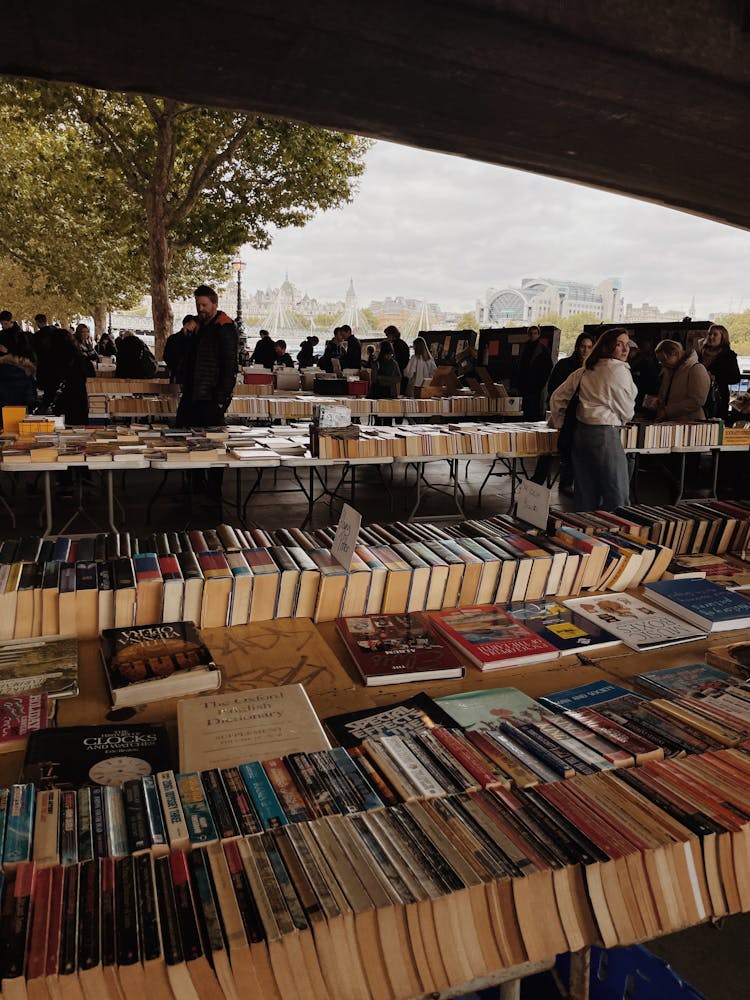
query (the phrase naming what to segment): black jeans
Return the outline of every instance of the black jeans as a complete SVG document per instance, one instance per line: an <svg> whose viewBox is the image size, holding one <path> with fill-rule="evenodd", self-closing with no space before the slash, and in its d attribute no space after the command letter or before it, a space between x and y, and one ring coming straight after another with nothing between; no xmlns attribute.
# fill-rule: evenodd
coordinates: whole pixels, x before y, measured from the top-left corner
<svg viewBox="0 0 750 1000"><path fill-rule="evenodd" d="M226 426L225 413L217 403L210 401L193 401L188 399L183 395L178 406L176 417L176 426L201 428ZM221 503L224 469L215 467L208 469L204 480L202 470L197 469L193 474L193 487L196 492L205 492L209 499Z"/></svg>

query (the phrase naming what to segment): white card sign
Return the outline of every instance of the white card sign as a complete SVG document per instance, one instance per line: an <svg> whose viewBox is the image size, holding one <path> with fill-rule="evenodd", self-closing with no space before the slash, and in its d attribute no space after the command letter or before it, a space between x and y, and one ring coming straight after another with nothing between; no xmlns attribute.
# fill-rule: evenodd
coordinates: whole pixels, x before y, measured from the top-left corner
<svg viewBox="0 0 750 1000"><path fill-rule="evenodd" d="M352 559L359 534L361 525L361 514L348 504L344 504L331 550L332 556L348 571L350 570Z"/></svg>
<svg viewBox="0 0 750 1000"><path fill-rule="evenodd" d="M548 523L551 491L545 486L528 480L522 480L517 490L517 501L516 516L520 519L542 529L546 529Z"/></svg>

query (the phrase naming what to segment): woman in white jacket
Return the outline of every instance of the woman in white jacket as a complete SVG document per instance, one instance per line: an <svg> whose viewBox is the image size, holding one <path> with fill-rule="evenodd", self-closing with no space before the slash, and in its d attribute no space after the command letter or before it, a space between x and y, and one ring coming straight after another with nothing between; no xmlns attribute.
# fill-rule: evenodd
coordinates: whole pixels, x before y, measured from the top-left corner
<svg viewBox="0 0 750 1000"><path fill-rule="evenodd" d="M637 391L628 366L629 334L623 328L615 328L602 333L582 368L572 374L550 397L550 425L561 428L569 402L578 388L577 424L573 438L572 459L575 480L574 505L576 511L612 510L629 502L629 478L627 460L620 441L620 427L632 419Z"/></svg>

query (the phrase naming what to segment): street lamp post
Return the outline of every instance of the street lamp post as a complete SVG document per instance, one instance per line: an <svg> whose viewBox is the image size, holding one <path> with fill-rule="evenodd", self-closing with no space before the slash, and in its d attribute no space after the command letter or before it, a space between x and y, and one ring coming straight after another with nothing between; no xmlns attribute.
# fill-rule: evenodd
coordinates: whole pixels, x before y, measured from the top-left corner
<svg viewBox="0 0 750 1000"><path fill-rule="evenodd" d="M237 282L236 323L239 338L240 356L243 362L247 353L247 349L246 338L243 324L242 315L241 286L241 278L242 272L246 265L239 256L232 263L232 267L236 274Z"/></svg>

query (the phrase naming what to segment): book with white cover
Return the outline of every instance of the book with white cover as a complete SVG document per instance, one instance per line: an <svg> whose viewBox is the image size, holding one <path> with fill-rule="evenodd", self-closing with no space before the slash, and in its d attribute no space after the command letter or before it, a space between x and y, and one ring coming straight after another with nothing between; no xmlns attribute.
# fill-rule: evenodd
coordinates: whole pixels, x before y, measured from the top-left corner
<svg viewBox="0 0 750 1000"><path fill-rule="evenodd" d="M564 605L585 618L603 627L627 645L638 651L651 649L705 637L707 632L689 624L674 616L627 593L617 593L563 601Z"/></svg>

